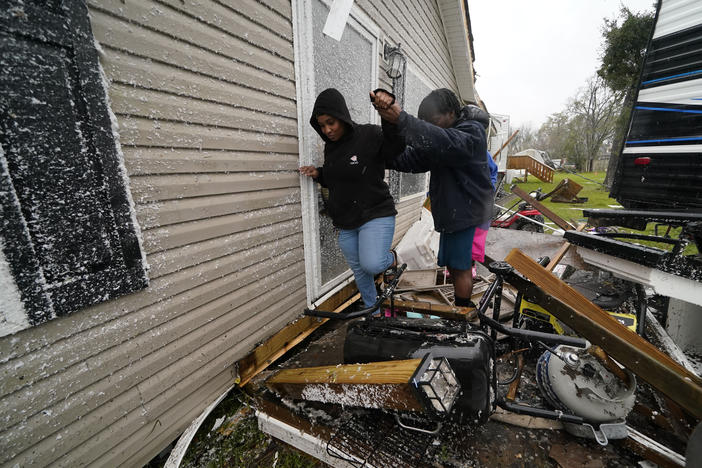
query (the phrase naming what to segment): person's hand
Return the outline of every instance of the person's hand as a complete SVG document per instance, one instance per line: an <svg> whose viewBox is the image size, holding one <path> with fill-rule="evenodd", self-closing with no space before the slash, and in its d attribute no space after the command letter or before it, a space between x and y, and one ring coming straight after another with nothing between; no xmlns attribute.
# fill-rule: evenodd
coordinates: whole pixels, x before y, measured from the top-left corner
<svg viewBox="0 0 702 468"><path fill-rule="evenodd" d="M378 90L377 92L370 91L370 95L373 105L377 110L390 108L389 107L395 102L395 98L390 94L382 90Z"/></svg>
<svg viewBox="0 0 702 468"><path fill-rule="evenodd" d="M373 105L383 119L391 123L396 123L402 110L399 105L391 95L383 91L379 91L375 93L371 91L370 96L373 102Z"/></svg>
<svg viewBox="0 0 702 468"><path fill-rule="evenodd" d="M299 170L300 174L309 177L316 179L319 175L319 171L313 166L303 166L299 168Z"/></svg>
<svg viewBox="0 0 702 468"><path fill-rule="evenodd" d="M381 118L389 122L394 124L398 121L400 114L402 110L398 104L394 102L390 107L383 109L377 109L379 114Z"/></svg>

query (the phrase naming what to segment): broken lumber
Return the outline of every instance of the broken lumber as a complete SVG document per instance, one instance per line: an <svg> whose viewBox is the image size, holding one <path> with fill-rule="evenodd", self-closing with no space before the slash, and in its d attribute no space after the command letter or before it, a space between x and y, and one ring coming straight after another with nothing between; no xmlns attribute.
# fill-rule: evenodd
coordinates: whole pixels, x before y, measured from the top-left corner
<svg viewBox="0 0 702 468"><path fill-rule="evenodd" d="M492 155L493 160L496 161L498 156L504 148L508 146L508 145L511 141L519 132L519 130L516 130L507 140L498 150L494 155Z"/></svg>
<svg viewBox="0 0 702 468"><path fill-rule="evenodd" d="M624 440L624 444L628 446L632 451L662 467L671 468L682 467L686 467L686 461L684 456L677 453L654 440L637 431L631 427L627 426L629 437Z"/></svg>
<svg viewBox="0 0 702 468"><path fill-rule="evenodd" d="M657 389L668 396L696 417L702 417L702 380L635 333L626 328L608 314L518 249L514 249L505 259L508 263L550 297L551 301L562 306L549 308L550 312L567 325L591 342L601 347L613 358Z"/></svg>
<svg viewBox="0 0 702 468"><path fill-rule="evenodd" d="M546 267L547 270L552 271L560 262L569 250L572 244L566 240L556 253L551 259L549 263ZM575 230L578 232L582 231L586 227L587 223L580 223Z"/></svg>
<svg viewBox="0 0 702 468"><path fill-rule="evenodd" d="M600 346L592 346L588 349L588 353L592 355L608 370L626 386L630 386L630 376L613 360L609 356Z"/></svg>
<svg viewBox="0 0 702 468"><path fill-rule="evenodd" d="M515 185L512 185L511 192L518 196L540 212L552 221L559 227L564 230L573 230L576 228L552 211L540 202L535 199L523 190Z"/></svg>
<svg viewBox="0 0 702 468"><path fill-rule="evenodd" d="M308 316L304 316L285 327L270 338L258 346L249 354L240 360L237 364L239 375L239 386L243 387L255 376L303 340L328 320ZM360 293L352 294L357 290L354 283L350 283L319 306L325 310L333 309L335 313L343 311L360 298Z"/></svg>
<svg viewBox="0 0 702 468"><path fill-rule="evenodd" d="M298 399L369 408L411 411L423 411L424 407L413 388L412 379L423 359L376 362L365 364L357 364L286 369L279 371L266 381L267 387L281 396Z"/></svg>
<svg viewBox="0 0 702 468"><path fill-rule="evenodd" d="M416 312L424 314L429 314L448 319L462 321L469 321L473 320L477 317L477 313L476 309L468 307L460 307L426 302L395 300L393 304L395 310L400 310ZM382 305L390 307L390 300L386 300Z"/></svg>

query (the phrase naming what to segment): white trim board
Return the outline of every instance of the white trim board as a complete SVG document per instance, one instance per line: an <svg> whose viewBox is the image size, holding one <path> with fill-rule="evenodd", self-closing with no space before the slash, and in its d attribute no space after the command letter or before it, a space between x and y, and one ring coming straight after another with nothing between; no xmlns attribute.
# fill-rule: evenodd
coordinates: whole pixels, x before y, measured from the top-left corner
<svg viewBox="0 0 702 468"><path fill-rule="evenodd" d="M350 459L355 459L359 461L354 465L339 458L333 457L327 452L327 442L272 417L258 410L256 413L259 429L264 432L336 468L352 468L357 467L363 464L363 460L359 460L351 455L342 454ZM362 466L372 468L375 466L367 462Z"/></svg>
<svg viewBox="0 0 702 468"><path fill-rule="evenodd" d="M623 153L627 154L652 153L697 153L702 152L702 145L669 145L665 146L647 146L629 147L624 149Z"/></svg>
<svg viewBox="0 0 702 468"><path fill-rule="evenodd" d="M640 265L636 263L579 246L576 251L586 262L611 272L616 276L651 287L656 293L698 305L702 305L702 289L699 282L660 271L660 270Z"/></svg>

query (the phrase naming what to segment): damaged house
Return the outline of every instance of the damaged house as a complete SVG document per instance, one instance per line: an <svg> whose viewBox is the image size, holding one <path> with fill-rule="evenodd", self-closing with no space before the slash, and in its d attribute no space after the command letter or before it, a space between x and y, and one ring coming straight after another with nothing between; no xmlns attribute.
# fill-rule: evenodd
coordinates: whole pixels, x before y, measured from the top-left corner
<svg viewBox="0 0 702 468"><path fill-rule="evenodd" d="M316 186L298 177L297 166L321 161L321 142L307 122L318 91L334 86L345 94L353 118L362 123L376 119L366 93L378 87L401 89L405 108L415 112L421 98L434 88L451 87L463 100L475 100L468 12L464 0L354 1L339 42L321 33L335 3L327 0L240 0L235 2L183 0L9 0L0 11L0 205L3 215L0 225L0 464L10 466L142 465L173 441L196 416L241 378L239 363L259 344L299 317L305 306L318 303L352 283L328 220L321 214ZM397 241L418 217L426 186L424 175L391 174L388 179L398 208ZM392 55L401 56L402 81L393 82L388 75Z"/></svg>

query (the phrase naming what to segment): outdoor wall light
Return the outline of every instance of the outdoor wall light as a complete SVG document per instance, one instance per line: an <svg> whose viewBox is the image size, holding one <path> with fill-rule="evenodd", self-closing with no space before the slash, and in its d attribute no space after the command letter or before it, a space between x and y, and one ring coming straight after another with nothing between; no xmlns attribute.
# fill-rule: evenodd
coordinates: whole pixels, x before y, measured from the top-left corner
<svg viewBox="0 0 702 468"><path fill-rule="evenodd" d="M430 405L435 412L441 414L448 414L458 396L461 387L457 379L453 370L445 357L435 358L428 354L417 369L412 380L421 398Z"/></svg>
<svg viewBox="0 0 702 468"><path fill-rule="evenodd" d="M406 62L406 58L401 51L399 42L396 48L386 43L384 46L383 58L389 65L387 72L388 77L394 80L398 79L404 73L404 69Z"/></svg>

